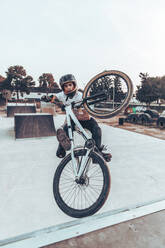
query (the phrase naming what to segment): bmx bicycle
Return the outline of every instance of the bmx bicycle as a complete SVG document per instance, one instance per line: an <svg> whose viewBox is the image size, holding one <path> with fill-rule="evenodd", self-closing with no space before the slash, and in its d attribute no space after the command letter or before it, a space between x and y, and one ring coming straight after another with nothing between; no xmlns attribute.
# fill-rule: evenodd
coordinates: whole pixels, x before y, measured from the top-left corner
<svg viewBox="0 0 165 248"><path fill-rule="evenodd" d="M81 102L75 102L71 104L65 105L66 117L68 128L68 133L71 145L70 149L70 153L66 156L64 158L58 166L55 172L53 182L53 191L55 200L60 209L65 213L71 217L80 218L92 215L98 211L102 207L106 200L110 191L111 180L110 173L107 163L101 155L90 136L83 128L73 112L74 108L84 107L91 116L98 118L110 118L116 115L127 107L132 95L133 89L132 83L129 77L123 72L111 70L112 71L105 71L92 78L86 86L83 93L83 98ZM80 133L83 137L85 141L84 147L75 147L74 142L74 135L71 126L71 120L74 122Z"/></svg>

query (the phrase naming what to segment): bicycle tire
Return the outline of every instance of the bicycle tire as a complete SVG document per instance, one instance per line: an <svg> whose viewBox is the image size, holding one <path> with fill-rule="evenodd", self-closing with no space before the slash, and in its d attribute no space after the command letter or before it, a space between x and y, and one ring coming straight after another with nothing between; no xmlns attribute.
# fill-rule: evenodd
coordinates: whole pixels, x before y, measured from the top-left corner
<svg viewBox="0 0 165 248"><path fill-rule="evenodd" d="M88 168L88 176L86 175L88 179L88 185L83 184L83 185L78 184L74 181L74 177L73 170L71 163L71 154L69 154L64 158L56 169L53 181L53 191L55 200L60 209L66 214L72 217L76 218L80 218L92 215L98 211L102 207L106 200L108 196L110 189L110 185L111 181L110 177L110 173L106 163L100 155L95 152L91 152L90 155L91 161L95 159L97 162L97 164L90 164ZM86 154L87 149L77 149L74 153L77 160ZM93 175L100 171L103 181L101 186L99 181L98 185L96 185L96 180L99 174L95 178ZM71 203L65 198L70 197L71 201L72 200L77 198L77 202ZM77 196L72 197L73 189L77 195ZM87 204L86 200L90 201L88 207ZM95 194L98 198L93 200ZM90 194L91 199L86 198ZM67 183L64 185L65 178ZM97 192L100 187L100 191L98 194ZM95 186L97 188L91 188ZM84 201L86 205L83 205ZM71 182L68 181L71 179ZM65 194L66 191L66 196Z"/></svg>
<svg viewBox="0 0 165 248"><path fill-rule="evenodd" d="M85 98L89 96L89 93L90 89L94 83L102 78L113 76L120 77L126 85L128 89L128 91L124 100L121 105L112 111L107 113L100 113L95 111L89 106L89 102L87 100L84 104L84 107L90 115L97 118L104 119L110 118L117 115L118 114L127 107L129 103L133 93L133 85L131 79L124 73L120 71L114 70L106 70L108 71L103 71L103 72L98 74L90 80L86 86L85 87L83 95L83 98Z"/></svg>

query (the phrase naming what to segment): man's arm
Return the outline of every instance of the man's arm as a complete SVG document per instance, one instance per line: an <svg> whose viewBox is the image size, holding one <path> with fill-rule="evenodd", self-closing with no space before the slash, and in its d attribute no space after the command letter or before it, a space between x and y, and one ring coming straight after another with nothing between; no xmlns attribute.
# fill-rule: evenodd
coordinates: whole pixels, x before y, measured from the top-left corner
<svg viewBox="0 0 165 248"><path fill-rule="evenodd" d="M53 95L49 96L45 95L41 97L41 101L49 102L54 103L59 102L59 101L56 95Z"/></svg>
<svg viewBox="0 0 165 248"><path fill-rule="evenodd" d="M56 103L54 102L59 101L57 97L55 96L57 95L52 95L51 99L51 103Z"/></svg>
<svg viewBox="0 0 165 248"><path fill-rule="evenodd" d="M60 101L59 100L57 96L55 95L53 95L51 99L51 103L54 103L55 104L63 110L63 106L64 106L62 102Z"/></svg>

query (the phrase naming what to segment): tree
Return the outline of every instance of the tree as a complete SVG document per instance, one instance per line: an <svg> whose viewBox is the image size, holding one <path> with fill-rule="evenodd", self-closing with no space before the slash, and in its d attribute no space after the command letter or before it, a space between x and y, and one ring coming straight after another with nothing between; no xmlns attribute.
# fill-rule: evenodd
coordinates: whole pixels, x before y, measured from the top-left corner
<svg viewBox="0 0 165 248"><path fill-rule="evenodd" d="M162 76L160 80L160 99L161 99L165 100L165 76Z"/></svg>
<svg viewBox="0 0 165 248"><path fill-rule="evenodd" d="M90 95L94 95L103 91L107 93L108 96L110 93L110 88L112 87L112 83L110 78L105 76L106 77L99 78L101 79L96 79L92 84L90 90Z"/></svg>
<svg viewBox="0 0 165 248"><path fill-rule="evenodd" d="M30 94L31 91L30 88L35 86L35 81L33 81L33 77L28 75L27 77L26 75L26 77L22 79L21 86L20 90L23 95L23 92L27 93L25 94Z"/></svg>
<svg viewBox="0 0 165 248"><path fill-rule="evenodd" d="M2 90L6 89L7 90L11 90L12 88L11 84L12 80L12 76L7 72L6 71L7 77L5 78L1 76L0 77L0 87Z"/></svg>
<svg viewBox="0 0 165 248"><path fill-rule="evenodd" d="M4 77L0 75L0 89L1 93L0 98L0 100L2 103L5 98L5 103L7 103L7 100L11 98L11 91L12 93L11 88L12 88L11 85L12 78L9 76L6 77L8 78L4 78Z"/></svg>
<svg viewBox="0 0 165 248"><path fill-rule="evenodd" d="M30 92L29 88L35 85L35 82L34 82L32 77L30 76L26 76L26 70L22 67L24 66L15 65L17 66L11 66L8 68L7 75L6 87L17 94L17 99L19 99L19 92L23 97L23 93L29 94Z"/></svg>
<svg viewBox="0 0 165 248"><path fill-rule="evenodd" d="M2 95L3 99L5 99L7 105L7 101L11 98L11 91L6 89L3 89L2 91Z"/></svg>
<svg viewBox="0 0 165 248"><path fill-rule="evenodd" d="M139 76L141 79L141 85L139 86L137 86L136 97L137 100L141 102L143 102L150 105L150 103L159 99L160 95L160 87L159 78L149 77L148 73L140 73Z"/></svg>
<svg viewBox="0 0 165 248"><path fill-rule="evenodd" d="M49 89L59 89L59 87L57 83L56 83L52 74L50 73L44 73L39 77L38 81L39 79L39 87L45 89L45 90L47 93L51 90Z"/></svg>
<svg viewBox="0 0 165 248"><path fill-rule="evenodd" d="M122 89L121 80L122 79L118 76L115 76L114 81L114 87L113 85L114 89L113 88L114 92L114 101L116 102L120 102L125 98L125 94Z"/></svg>
<svg viewBox="0 0 165 248"><path fill-rule="evenodd" d="M108 97L108 100L112 100L116 102L120 102L125 98L125 94L122 89L120 77L118 76L111 77L107 76L104 76L99 79L95 80L92 85L91 88L90 94L93 95L104 91Z"/></svg>

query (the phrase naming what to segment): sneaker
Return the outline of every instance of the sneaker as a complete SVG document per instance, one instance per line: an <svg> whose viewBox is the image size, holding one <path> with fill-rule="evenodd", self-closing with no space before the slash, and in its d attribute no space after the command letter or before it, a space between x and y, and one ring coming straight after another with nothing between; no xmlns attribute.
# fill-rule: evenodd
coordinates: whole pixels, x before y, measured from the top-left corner
<svg viewBox="0 0 165 248"><path fill-rule="evenodd" d="M106 162L110 162L112 157L111 153L105 153L101 152L103 157L104 158Z"/></svg>
<svg viewBox="0 0 165 248"><path fill-rule="evenodd" d="M102 145L99 150L100 150L100 152L102 156L105 160L106 162L110 162L112 157L112 154L109 152L110 153L102 152L107 150L107 147L103 145Z"/></svg>
<svg viewBox="0 0 165 248"><path fill-rule="evenodd" d="M112 157L111 153L107 153L103 152L104 149L104 151L108 149L103 145L99 148L101 149L96 148L95 151L99 153L104 159L106 162L110 162ZM97 164L97 160L96 159L92 159L92 162L95 164Z"/></svg>
<svg viewBox="0 0 165 248"><path fill-rule="evenodd" d="M59 142L64 149L66 151L71 149L71 144L70 140L65 131L61 128L60 128L58 129L57 130L57 138Z"/></svg>
<svg viewBox="0 0 165 248"><path fill-rule="evenodd" d="M56 156L60 158L64 158L66 154L66 152L63 147L59 144L56 154Z"/></svg>
<svg viewBox="0 0 165 248"><path fill-rule="evenodd" d="M106 162L110 162L112 157L111 153L102 152L107 150L106 146L102 145L99 150L100 153Z"/></svg>

